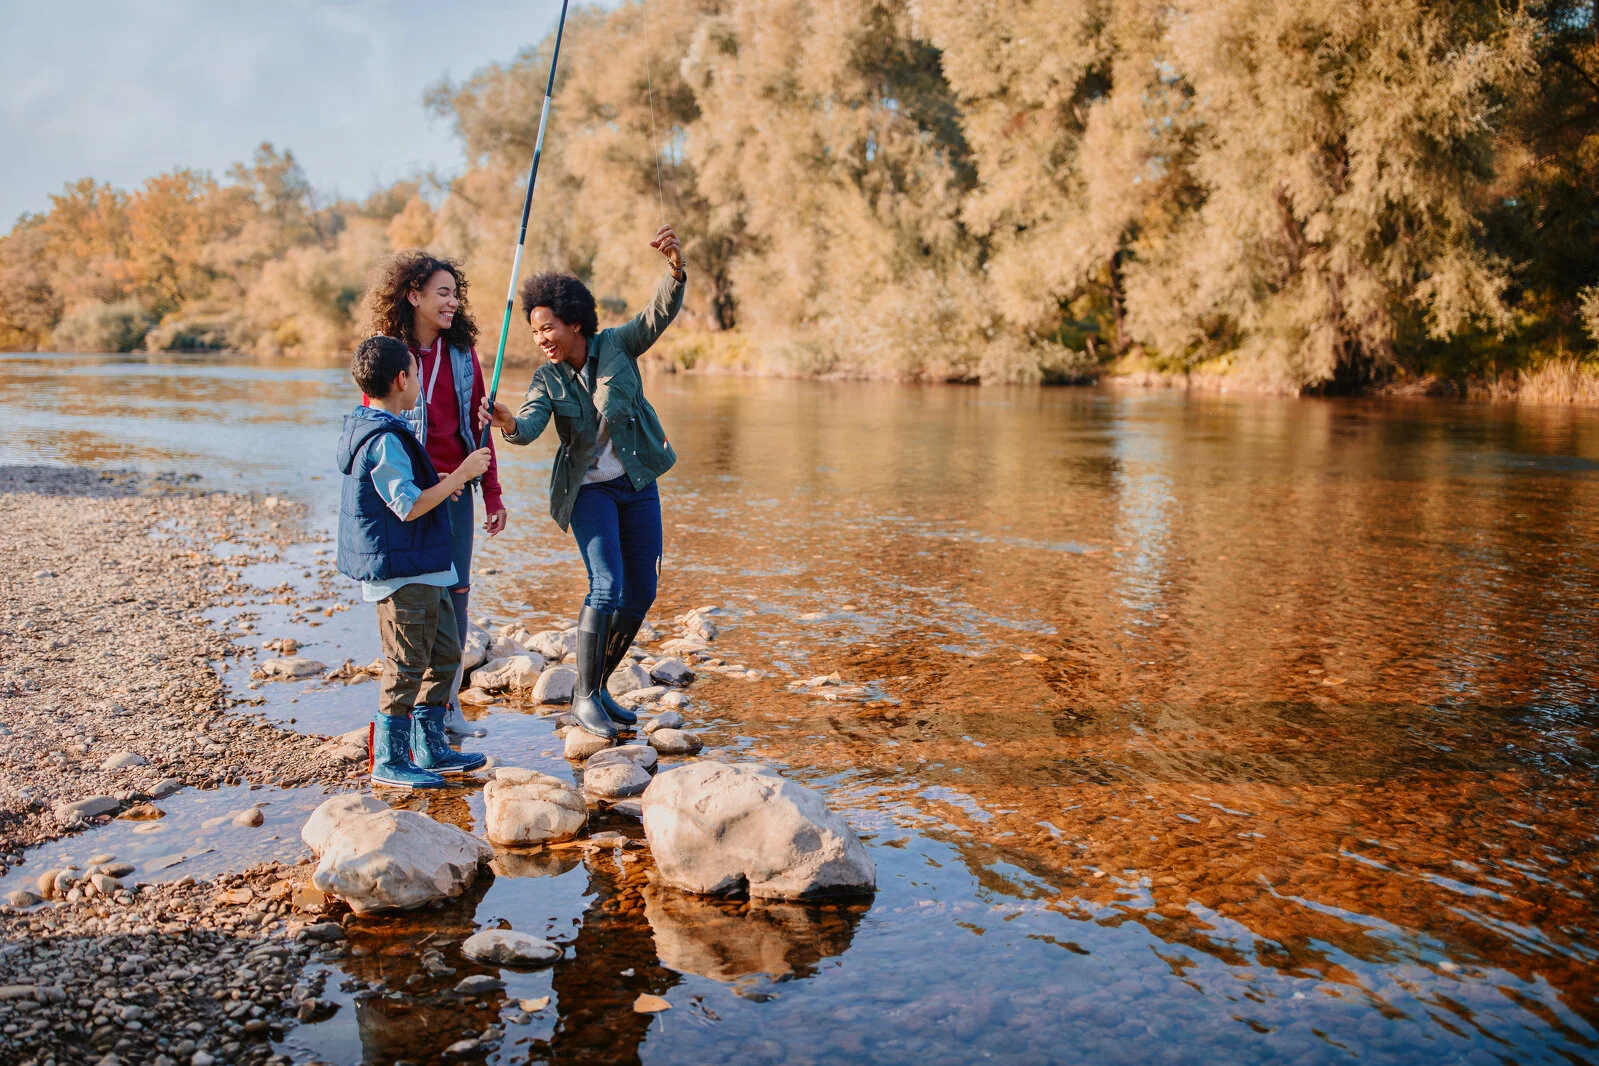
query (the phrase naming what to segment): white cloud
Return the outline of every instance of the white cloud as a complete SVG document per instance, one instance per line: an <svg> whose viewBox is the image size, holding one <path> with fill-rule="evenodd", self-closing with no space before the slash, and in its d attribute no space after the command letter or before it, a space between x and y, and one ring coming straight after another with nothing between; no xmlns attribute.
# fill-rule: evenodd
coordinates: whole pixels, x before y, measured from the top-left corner
<svg viewBox="0 0 1599 1066"><path fill-rule="evenodd" d="M222 174L232 163L247 159L263 139L294 152L314 185L325 192L361 197L382 184L432 168L449 174L462 166L461 150L446 122L429 119L422 106L423 92L445 75L460 80L488 62L508 60L553 28L559 0L476 0L472 3L282 0L267 4L180 0L152 3L0 0L0 59L8 75L0 99L0 233L21 213L45 210L62 185L87 175L129 190L154 174L182 165Z"/></svg>

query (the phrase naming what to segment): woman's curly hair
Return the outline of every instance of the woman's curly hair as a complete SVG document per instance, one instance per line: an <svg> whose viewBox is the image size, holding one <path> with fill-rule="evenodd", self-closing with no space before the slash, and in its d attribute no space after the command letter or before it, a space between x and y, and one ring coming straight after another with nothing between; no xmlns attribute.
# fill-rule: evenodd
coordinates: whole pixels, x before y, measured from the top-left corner
<svg viewBox="0 0 1599 1066"><path fill-rule="evenodd" d="M569 275L554 273L540 273L529 277L522 282L519 292L525 319L535 307L547 306L555 317L569 326L576 326L586 336L593 337L598 331L596 299L580 279Z"/></svg>
<svg viewBox="0 0 1599 1066"><path fill-rule="evenodd" d="M436 257L422 250L411 250L398 253L383 263L376 273L366 299L370 329L373 333L398 338L413 346L419 344L414 329L414 308L408 300L409 293L421 290L435 273L442 270L451 274L455 281L460 305L443 337L449 346L466 351L474 346L479 333L468 304L468 282L459 264L453 259Z"/></svg>

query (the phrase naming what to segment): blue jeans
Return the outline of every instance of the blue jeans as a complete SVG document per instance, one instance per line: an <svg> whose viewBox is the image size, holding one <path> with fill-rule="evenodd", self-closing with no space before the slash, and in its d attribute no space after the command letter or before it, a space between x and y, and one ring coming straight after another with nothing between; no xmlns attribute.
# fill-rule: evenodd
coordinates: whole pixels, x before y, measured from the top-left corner
<svg viewBox="0 0 1599 1066"><path fill-rule="evenodd" d="M589 576L589 592L584 604L603 613L618 612L640 620L645 617L656 596L659 565L663 547L661 512L657 485L653 481L642 490L634 490L629 479L625 476L610 481L582 485L574 504L570 523Z"/></svg>

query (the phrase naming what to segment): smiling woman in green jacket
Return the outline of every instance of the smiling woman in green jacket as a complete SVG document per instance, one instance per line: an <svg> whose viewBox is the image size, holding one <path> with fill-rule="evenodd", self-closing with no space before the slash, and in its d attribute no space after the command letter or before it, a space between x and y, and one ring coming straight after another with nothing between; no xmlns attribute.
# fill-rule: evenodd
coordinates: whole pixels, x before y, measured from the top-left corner
<svg viewBox="0 0 1599 1066"><path fill-rule="evenodd" d="M606 680L624 658L655 597L662 549L662 522L656 481L677 459L646 396L637 361L675 317L682 305L686 279L680 242L670 226L662 226L650 244L667 257L670 268L648 306L627 324L599 331L594 297L582 281L568 275L542 274L527 278L520 290L523 311L548 362L536 370L522 406L514 416L505 404L483 402L479 420L499 427L506 443L526 446L538 437L553 418L560 441L550 481L551 513L558 525L573 532L588 571L589 591L578 623L578 681L571 711L584 731L608 739L617 736L617 725L635 725L636 715L618 705L606 690Z"/></svg>

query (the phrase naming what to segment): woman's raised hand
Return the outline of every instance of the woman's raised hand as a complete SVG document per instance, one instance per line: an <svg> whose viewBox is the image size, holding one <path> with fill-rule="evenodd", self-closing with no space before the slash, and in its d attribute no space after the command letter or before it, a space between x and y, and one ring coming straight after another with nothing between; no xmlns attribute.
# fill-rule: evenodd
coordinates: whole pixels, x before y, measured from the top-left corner
<svg viewBox="0 0 1599 1066"><path fill-rule="evenodd" d="M650 244L668 258L673 275L681 276L683 272L684 262L681 243L670 225L662 225Z"/></svg>
<svg viewBox="0 0 1599 1066"><path fill-rule="evenodd" d="M477 424L480 429L485 425L491 424L505 433L515 432L515 419L510 409L506 404L495 401L491 409L489 396L484 396L477 415Z"/></svg>

